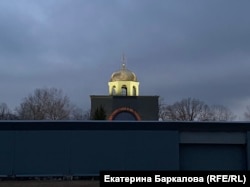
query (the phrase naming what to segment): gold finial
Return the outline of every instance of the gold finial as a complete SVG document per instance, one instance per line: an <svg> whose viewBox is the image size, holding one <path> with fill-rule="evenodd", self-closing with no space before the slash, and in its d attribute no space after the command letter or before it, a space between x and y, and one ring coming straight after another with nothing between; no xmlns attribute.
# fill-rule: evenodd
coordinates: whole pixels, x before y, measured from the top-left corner
<svg viewBox="0 0 250 187"><path fill-rule="evenodd" d="M123 52L122 59L122 69L126 69L126 61L124 53Z"/></svg>

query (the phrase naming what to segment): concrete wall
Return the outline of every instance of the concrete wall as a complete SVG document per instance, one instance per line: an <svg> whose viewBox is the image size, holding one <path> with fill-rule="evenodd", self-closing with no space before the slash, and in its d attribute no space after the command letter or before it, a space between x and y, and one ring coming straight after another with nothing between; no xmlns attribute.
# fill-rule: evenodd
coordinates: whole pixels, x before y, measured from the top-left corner
<svg viewBox="0 0 250 187"><path fill-rule="evenodd" d="M83 122L77 121L56 121L52 122L40 121L11 121L7 122L0 122L0 176L4 177L11 176L98 176L100 170L249 170L250 166L250 158L249 154L250 146L250 124L246 123L223 123L175 122L154 122L150 121L132 122L127 122L87 121Z"/></svg>

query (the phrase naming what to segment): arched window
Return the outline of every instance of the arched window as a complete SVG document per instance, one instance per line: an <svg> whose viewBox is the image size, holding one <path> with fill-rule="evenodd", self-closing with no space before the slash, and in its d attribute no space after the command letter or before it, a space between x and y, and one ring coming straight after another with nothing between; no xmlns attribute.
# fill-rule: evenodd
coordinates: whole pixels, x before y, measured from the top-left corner
<svg viewBox="0 0 250 187"><path fill-rule="evenodd" d="M137 87L133 86L133 96L136 96L136 88Z"/></svg>
<svg viewBox="0 0 250 187"><path fill-rule="evenodd" d="M114 89L117 87L113 86L112 89L112 95L115 95L116 94L116 90Z"/></svg>
<svg viewBox="0 0 250 187"><path fill-rule="evenodd" d="M122 96L127 96L127 88L124 84L124 86L122 86L121 93Z"/></svg>

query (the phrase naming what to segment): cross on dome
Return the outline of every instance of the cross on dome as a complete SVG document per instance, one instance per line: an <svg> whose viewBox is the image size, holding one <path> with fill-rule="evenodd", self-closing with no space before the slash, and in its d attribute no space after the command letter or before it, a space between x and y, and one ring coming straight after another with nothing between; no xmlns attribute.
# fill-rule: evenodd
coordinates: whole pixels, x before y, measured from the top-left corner
<svg viewBox="0 0 250 187"><path fill-rule="evenodd" d="M122 56L122 69L126 69L126 59L124 53Z"/></svg>

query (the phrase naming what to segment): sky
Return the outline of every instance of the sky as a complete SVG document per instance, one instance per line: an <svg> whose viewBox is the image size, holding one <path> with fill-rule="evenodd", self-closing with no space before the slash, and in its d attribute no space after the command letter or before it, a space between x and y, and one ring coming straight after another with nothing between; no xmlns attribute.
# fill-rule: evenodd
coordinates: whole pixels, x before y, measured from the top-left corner
<svg viewBox="0 0 250 187"><path fill-rule="evenodd" d="M0 103L5 102L12 110L20 104L26 96L33 93L35 89L55 87L62 90L65 95L69 96L72 103L85 110L90 109L90 95L108 95L108 82L112 73L120 69L122 53L126 55L126 67L135 73L140 83L140 95L157 95L164 99L164 103L171 104L189 97L201 100L210 106L216 104L226 106L237 116L237 120L244 120L244 114L247 105L250 105L250 18L250 0L119 0L0 0Z"/></svg>

